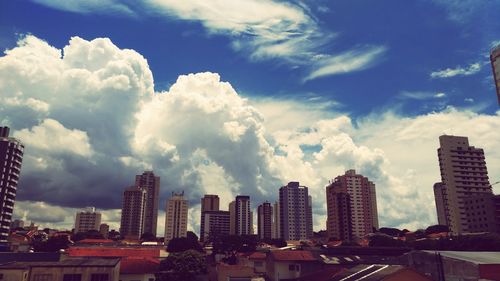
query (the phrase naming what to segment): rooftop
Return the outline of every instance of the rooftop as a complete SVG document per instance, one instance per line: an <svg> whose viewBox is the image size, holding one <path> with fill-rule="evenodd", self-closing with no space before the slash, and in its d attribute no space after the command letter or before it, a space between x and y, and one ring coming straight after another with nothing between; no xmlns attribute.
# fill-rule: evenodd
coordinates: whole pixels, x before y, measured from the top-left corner
<svg viewBox="0 0 500 281"><path fill-rule="evenodd" d="M153 273L158 271L160 263L158 259L138 257L129 257L121 260L120 271L121 274L140 274Z"/></svg>
<svg viewBox="0 0 500 281"><path fill-rule="evenodd" d="M69 258L59 261L54 261L32 262L16 262L5 264L0 266L0 269L15 268L40 267L114 267L120 262L120 258Z"/></svg>
<svg viewBox="0 0 500 281"><path fill-rule="evenodd" d="M500 252L475 252L453 251L424 251L424 252L433 254L438 252L443 257L467 261L477 264L500 264Z"/></svg>
<svg viewBox="0 0 500 281"><path fill-rule="evenodd" d="M160 249L158 248L147 247L141 248L115 247L110 247L102 246L100 247L71 247L67 250L68 256L75 256L98 257L152 257L152 258L160 256Z"/></svg>
<svg viewBox="0 0 500 281"><path fill-rule="evenodd" d="M280 250L278 251L272 251L271 254L272 258L277 261L316 261L316 260L310 251L296 250Z"/></svg>

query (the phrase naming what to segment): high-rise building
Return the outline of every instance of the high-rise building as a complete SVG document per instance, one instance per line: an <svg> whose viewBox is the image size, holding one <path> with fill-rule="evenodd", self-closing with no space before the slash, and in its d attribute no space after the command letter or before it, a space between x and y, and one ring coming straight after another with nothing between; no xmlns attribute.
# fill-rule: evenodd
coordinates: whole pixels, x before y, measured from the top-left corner
<svg viewBox="0 0 500 281"><path fill-rule="evenodd" d="M204 225L202 228L205 233L200 233L200 236L203 237L203 241L207 241L212 238L217 237L226 236L230 234L230 211L202 211Z"/></svg>
<svg viewBox="0 0 500 281"><path fill-rule="evenodd" d="M236 235L236 201L231 201L228 206L230 215L230 235Z"/></svg>
<svg viewBox="0 0 500 281"><path fill-rule="evenodd" d="M238 195L235 200L229 204L230 220L230 230L232 235L247 235L251 234L252 230L251 231L252 225L251 227L252 222L250 206L250 196Z"/></svg>
<svg viewBox="0 0 500 281"><path fill-rule="evenodd" d="M279 203L277 200L274 204L273 211L273 215L272 228L273 232L272 233L272 237L273 239L277 239L281 238L280 229L280 210Z"/></svg>
<svg viewBox="0 0 500 281"><path fill-rule="evenodd" d="M166 207L165 234L164 242L168 243L171 239L176 238L186 237L187 235L188 204L187 200L184 197L184 192L178 193L172 192L171 198L167 200Z"/></svg>
<svg viewBox="0 0 500 281"><path fill-rule="evenodd" d="M310 204L310 199L308 193L308 188L305 186L300 186L299 182L289 182L286 186L280 187L279 192L280 236L285 240L305 240L312 237L312 214Z"/></svg>
<svg viewBox="0 0 500 281"><path fill-rule="evenodd" d="M200 239L201 241L205 241L205 234L206 232L204 226L205 228L205 217L204 212L211 211L219 211L219 197L216 195L205 195L201 200L201 212L200 235Z"/></svg>
<svg viewBox="0 0 500 281"><path fill-rule="evenodd" d="M257 224L258 222L257 229L258 235L260 239L271 239L272 237L272 225L273 209L271 203L267 202L265 202L258 206L257 211Z"/></svg>
<svg viewBox="0 0 500 281"><path fill-rule="evenodd" d="M77 212L75 220L75 226L74 233L85 232L92 230L99 230L99 229L101 222L101 213L97 212L96 213L95 207L88 207L84 210L79 212Z"/></svg>
<svg viewBox="0 0 500 281"><path fill-rule="evenodd" d="M373 228L378 228L378 214L377 210L375 186L369 179L359 174L356 174L355 170L348 170L344 175L336 177L326 188L327 202L327 229L329 237L344 240L350 240L355 237L361 238L367 234L373 232Z"/></svg>
<svg viewBox="0 0 500 281"><path fill-rule="evenodd" d="M144 214L143 229L143 233L150 233L156 236L157 234L157 224L158 216L159 200L160 178L153 173L153 171L146 171L141 175L136 175L135 185L142 188L146 190L146 202Z"/></svg>
<svg viewBox="0 0 500 281"><path fill-rule="evenodd" d="M435 183L433 187L434 191L435 201L438 218L438 224L443 225L447 225L445 216L444 193L445 191L443 183L439 182Z"/></svg>
<svg viewBox="0 0 500 281"><path fill-rule="evenodd" d="M1 250L8 247L7 242L15 201L18 183L21 170L24 149L24 145L18 140L9 136L10 129L7 127L0 127L0 246Z"/></svg>
<svg viewBox="0 0 500 281"><path fill-rule="evenodd" d="M133 239L139 239L143 233L143 225L144 214L146 202L146 190L136 186L128 187L124 192L123 197L123 201L121 219L120 232L121 236L126 238Z"/></svg>
<svg viewBox="0 0 500 281"><path fill-rule="evenodd" d="M109 225L104 223L99 226L99 231L102 236L106 239L108 239L109 235Z"/></svg>
<svg viewBox="0 0 500 281"><path fill-rule="evenodd" d="M500 44L495 47L492 50L490 54L490 58L492 67L494 80L496 88L496 92L499 105L500 105Z"/></svg>
<svg viewBox="0 0 500 281"><path fill-rule="evenodd" d="M481 196L485 194L492 194L492 188L489 182L484 153L483 149L470 146L467 137L443 135L439 137L440 145L438 152L439 163L441 175L441 192L435 197L438 216L438 220L443 224L448 226L453 233L463 233L477 231L473 216L483 212L478 210L470 212L468 204L473 202L464 200L474 196ZM483 223L483 227L489 228L488 223Z"/></svg>

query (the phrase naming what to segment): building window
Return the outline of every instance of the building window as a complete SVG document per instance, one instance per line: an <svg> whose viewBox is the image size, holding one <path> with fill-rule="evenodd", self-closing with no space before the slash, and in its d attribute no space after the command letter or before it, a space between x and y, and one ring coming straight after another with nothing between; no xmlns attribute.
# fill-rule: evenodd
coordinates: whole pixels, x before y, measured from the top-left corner
<svg viewBox="0 0 500 281"><path fill-rule="evenodd" d="M81 281L81 274L64 274L63 277L63 281Z"/></svg>
<svg viewBox="0 0 500 281"><path fill-rule="evenodd" d="M33 281L52 281L52 274L35 274L33 278Z"/></svg>
<svg viewBox="0 0 500 281"><path fill-rule="evenodd" d="M93 274L91 276L91 280L89 281L109 281L108 274Z"/></svg>

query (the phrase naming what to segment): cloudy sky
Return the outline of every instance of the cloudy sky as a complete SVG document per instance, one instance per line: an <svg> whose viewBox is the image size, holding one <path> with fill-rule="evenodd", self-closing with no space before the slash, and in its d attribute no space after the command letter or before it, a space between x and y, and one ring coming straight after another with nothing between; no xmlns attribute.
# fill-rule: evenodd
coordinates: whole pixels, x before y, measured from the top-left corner
<svg viewBox="0 0 500 281"><path fill-rule="evenodd" d="M355 169L376 183L379 218L382 226L414 229L437 223L432 187L440 178L436 152L439 135L447 134L468 136L472 145L484 148L491 182L500 181L500 117L488 55L490 48L500 42L499 1L477 0L435 0L331 1L313 0L293 1L249 0L180 1L176 0L73 0L21 0L0 2L0 123L11 127L14 135L25 143L26 149L14 216L48 227L72 228L76 210L93 205L103 212L103 220L116 229L119 225L122 190L134 183L134 176L149 168L161 177L161 207L172 191L184 191L190 202L190 229L198 230L200 197L207 193L219 194L224 208L238 194L250 195L253 205L276 200L278 188L291 180L309 187L313 197L315 231L325 228L325 187L330 180L350 169ZM158 233L163 233L164 212L160 212ZM500 194L500 184L493 189Z"/></svg>

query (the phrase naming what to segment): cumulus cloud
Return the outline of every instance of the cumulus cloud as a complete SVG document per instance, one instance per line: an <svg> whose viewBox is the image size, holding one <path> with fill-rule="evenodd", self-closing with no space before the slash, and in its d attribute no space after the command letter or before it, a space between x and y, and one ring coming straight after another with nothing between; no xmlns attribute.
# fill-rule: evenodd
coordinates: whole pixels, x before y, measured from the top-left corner
<svg viewBox="0 0 500 281"><path fill-rule="evenodd" d="M108 39L85 40L77 37L71 39L62 51L33 36L20 40L18 47L7 51L0 59L0 113L2 124L11 125L15 136L26 142L26 146L15 216L44 221L34 213L47 209L55 214L46 224L70 227L75 211L86 206L95 206L104 211L103 221L118 227L122 191L134 182L134 176L144 169L153 169L161 178L161 209L171 192L184 190L190 205L190 229L198 231L200 198L206 193L220 193L223 209L236 194L250 194L254 206L265 200L276 200L279 186L296 180L309 187L313 197L315 230L324 228L326 206L324 188L329 180L353 168L376 183L381 225L414 228L436 223L432 186L439 178L436 156L437 138L443 133L469 136L472 144L485 149L491 179L499 178L498 131L500 116L480 114L452 109L410 118L391 113L354 120L344 114L332 112L321 106L308 107L296 102L264 99L250 101L240 96L228 82L224 82L218 74L209 72L183 75L165 92L154 93L152 75L146 60L134 51L120 49ZM25 104L34 102L43 106L33 109ZM20 115L14 112L21 109L30 114ZM164 222L159 219L159 233Z"/></svg>
<svg viewBox="0 0 500 281"><path fill-rule="evenodd" d="M431 78L448 78L456 76L467 76L472 75L480 71L481 69L481 64L479 63L474 63L470 65L468 66L470 67L464 67L448 68L446 69L433 72L430 75Z"/></svg>

